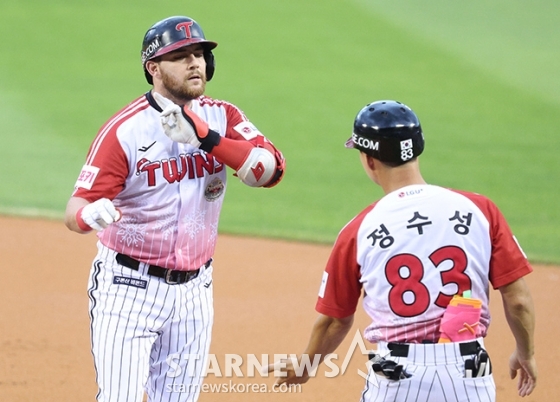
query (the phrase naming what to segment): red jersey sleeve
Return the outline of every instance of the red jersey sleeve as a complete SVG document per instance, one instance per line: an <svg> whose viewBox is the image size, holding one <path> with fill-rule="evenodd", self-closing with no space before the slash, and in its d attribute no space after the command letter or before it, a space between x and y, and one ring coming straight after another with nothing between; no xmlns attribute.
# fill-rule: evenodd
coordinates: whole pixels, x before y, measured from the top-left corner
<svg viewBox="0 0 560 402"><path fill-rule="evenodd" d="M478 206L478 208L483 212L490 224L489 228L492 246L492 250L490 262L489 279L494 289L507 285L524 276L532 272L533 270L526 256L522 250L503 215L496 205L490 199L478 194L471 194L467 196Z"/></svg>
<svg viewBox="0 0 560 402"><path fill-rule="evenodd" d="M336 318L343 318L351 315L355 313L360 296L361 296L360 267L357 261L357 245L356 234L362 219L356 218L341 230L329 257L323 277L318 299L316 305L316 311L322 314Z"/></svg>
<svg viewBox="0 0 560 402"><path fill-rule="evenodd" d="M114 199L118 193L122 190L129 171L128 163L128 159L117 137L116 132L118 125L112 125L110 121L101 128L95 139L89 149L86 161L77 181L73 196L80 197L92 202L102 198Z"/></svg>

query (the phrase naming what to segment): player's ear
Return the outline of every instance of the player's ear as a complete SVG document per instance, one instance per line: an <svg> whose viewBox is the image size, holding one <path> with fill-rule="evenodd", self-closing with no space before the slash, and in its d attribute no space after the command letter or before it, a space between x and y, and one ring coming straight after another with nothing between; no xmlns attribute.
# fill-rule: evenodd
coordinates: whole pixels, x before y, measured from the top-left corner
<svg viewBox="0 0 560 402"><path fill-rule="evenodd" d="M366 154L365 157L366 157L366 161L367 165L372 171L376 170L376 159L371 156Z"/></svg>
<svg viewBox="0 0 560 402"><path fill-rule="evenodd" d="M153 60L149 60L148 62L147 60L145 67L147 72L153 77L155 77L157 74L159 79L159 64L157 61Z"/></svg>

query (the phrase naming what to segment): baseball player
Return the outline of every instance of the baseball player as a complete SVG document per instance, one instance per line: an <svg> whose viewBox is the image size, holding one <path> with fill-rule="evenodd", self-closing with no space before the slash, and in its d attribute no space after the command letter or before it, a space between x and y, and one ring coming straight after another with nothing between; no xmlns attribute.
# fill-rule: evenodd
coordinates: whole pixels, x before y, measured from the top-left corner
<svg viewBox="0 0 560 402"><path fill-rule="evenodd" d="M216 244L219 216L226 189L226 167L232 168L239 179L250 187L273 187L281 181L285 166L283 155L247 118L242 111L230 103L204 96L206 82L212 79L215 69L213 50L218 43L206 40L200 25L190 17L174 16L155 23L144 35L141 56L145 77L153 88L123 108L102 126L92 144L66 209L65 222L68 228L81 234L97 230L98 251L92 265L89 282L91 341L98 387L97 401L141 401L145 391L149 401L194 401L198 399L203 373L206 367L213 321L212 258Z"/></svg>
<svg viewBox="0 0 560 402"><path fill-rule="evenodd" d="M494 401L496 393L488 353L483 346L490 320L488 301L490 284L501 292L506 317L517 344L509 362L512 379L519 372L518 393L522 396L529 395L535 386L537 375L534 353L534 314L531 296L523 279L532 269L501 213L493 202L481 195L426 184L420 172L418 158L424 148L424 139L419 120L413 111L405 105L394 101L377 101L362 108L355 119L353 134L345 146L360 150L360 159L367 176L384 190L385 196L362 211L340 231L325 269L316 306L319 315L304 353L310 361L334 352L351 328L358 301L363 291L363 307L373 322L364 331L365 338L378 347L370 356L370 369L361 401L448 401ZM280 361L269 366L269 372L286 365L287 376L278 378L276 384L305 383L309 377L308 370L296 375L303 359L296 361ZM443 319L452 307L461 312L455 316L455 328L448 328L452 322ZM450 304L458 298L462 299L457 306Z"/></svg>

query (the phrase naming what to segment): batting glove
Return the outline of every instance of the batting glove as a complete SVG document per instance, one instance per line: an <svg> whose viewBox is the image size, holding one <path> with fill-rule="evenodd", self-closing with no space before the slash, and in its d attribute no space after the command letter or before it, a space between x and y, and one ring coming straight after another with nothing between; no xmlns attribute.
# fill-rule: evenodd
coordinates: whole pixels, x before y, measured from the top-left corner
<svg viewBox="0 0 560 402"><path fill-rule="evenodd" d="M205 122L186 106L182 108L160 94L156 92L153 92L154 97L163 110L160 114L160 118L165 134L174 141L189 144L201 149L206 152L211 152L214 146L219 144L221 137L218 133L210 129L207 123Z"/></svg>
<svg viewBox="0 0 560 402"><path fill-rule="evenodd" d="M120 212L108 198L102 198L81 208L76 215L78 226L83 230L89 230L94 229L99 231L104 229L110 224L119 220L121 216Z"/></svg>

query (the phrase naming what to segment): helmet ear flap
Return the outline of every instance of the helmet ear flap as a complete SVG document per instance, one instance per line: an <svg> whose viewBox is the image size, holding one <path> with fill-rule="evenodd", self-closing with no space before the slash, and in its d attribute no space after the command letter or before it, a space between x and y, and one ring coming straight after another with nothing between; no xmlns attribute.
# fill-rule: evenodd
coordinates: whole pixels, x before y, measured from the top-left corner
<svg viewBox="0 0 560 402"><path fill-rule="evenodd" d="M153 79L150 73L144 68L144 74L147 81L150 85L153 85Z"/></svg>
<svg viewBox="0 0 560 402"><path fill-rule="evenodd" d="M213 53L209 50L204 52L204 56L206 63L206 81L210 81L212 78L214 74L215 70L215 59Z"/></svg>

